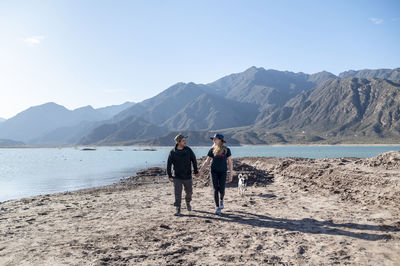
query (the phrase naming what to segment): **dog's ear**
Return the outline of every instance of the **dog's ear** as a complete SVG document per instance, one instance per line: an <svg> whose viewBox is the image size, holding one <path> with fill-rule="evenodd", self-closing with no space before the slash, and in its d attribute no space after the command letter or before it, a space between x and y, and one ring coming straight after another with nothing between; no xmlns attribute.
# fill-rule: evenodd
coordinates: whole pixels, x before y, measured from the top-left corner
<svg viewBox="0 0 400 266"><path fill-rule="evenodd" d="M238 178L241 178L243 175L240 173L238 176Z"/></svg>

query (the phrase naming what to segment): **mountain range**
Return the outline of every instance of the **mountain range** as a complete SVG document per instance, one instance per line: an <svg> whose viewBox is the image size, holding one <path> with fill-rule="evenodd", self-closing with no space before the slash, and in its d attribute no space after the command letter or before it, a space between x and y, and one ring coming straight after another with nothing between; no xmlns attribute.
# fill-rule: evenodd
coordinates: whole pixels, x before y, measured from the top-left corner
<svg viewBox="0 0 400 266"><path fill-rule="evenodd" d="M70 110L58 104L50 102L45 104L31 107L11 118L0 123L0 139L6 139L25 143L29 145L70 145L78 140L89 131L103 121L110 119L116 114L125 109L135 104L130 102L119 105L106 107L95 109L90 106L81 107L74 110Z"/></svg>
<svg viewBox="0 0 400 266"><path fill-rule="evenodd" d="M231 144L315 143L398 143L400 139L400 68L351 71L342 72L338 76L325 71L313 74L299 73L252 67L242 72L229 75L207 84L177 83L151 98L135 104L128 102L121 105L95 109L89 106L76 109L72 111L53 103L32 107L5 121L0 124L0 138L24 142L30 145L125 145L136 144L159 145L172 145L173 136L180 132L190 134L190 145L209 145L209 135L217 131L225 134Z"/></svg>

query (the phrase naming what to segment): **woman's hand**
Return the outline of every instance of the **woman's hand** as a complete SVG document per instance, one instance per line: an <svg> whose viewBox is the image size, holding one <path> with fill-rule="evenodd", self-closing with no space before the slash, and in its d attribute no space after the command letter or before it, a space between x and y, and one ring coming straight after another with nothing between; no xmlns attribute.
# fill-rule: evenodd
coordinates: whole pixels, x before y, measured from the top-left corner
<svg viewBox="0 0 400 266"><path fill-rule="evenodd" d="M229 181L227 182L232 182L234 171L233 170L233 165L232 160L230 155L227 159L229 172L228 178L229 176Z"/></svg>
<svg viewBox="0 0 400 266"><path fill-rule="evenodd" d="M229 183L232 182L233 177L232 176L232 172L228 173L228 181Z"/></svg>

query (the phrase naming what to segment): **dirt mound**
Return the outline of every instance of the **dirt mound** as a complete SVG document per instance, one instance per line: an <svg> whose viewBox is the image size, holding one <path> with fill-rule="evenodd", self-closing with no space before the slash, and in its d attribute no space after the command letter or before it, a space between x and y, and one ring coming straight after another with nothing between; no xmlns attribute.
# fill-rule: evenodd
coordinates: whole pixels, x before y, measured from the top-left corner
<svg viewBox="0 0 400 266"><path fill-rule="evenodd" d="M383 153L375 157L373 157L369 159L363 160L361 163L368 166L375 167L381 167L389 170L390 169L400 169L400 152L398 151L391 151L389 152Z"/></svg>
<svg viewBox="0 0 400 266"><path fill-rule="evenodd" d="M257 186L265 186L271 183L274 176L270 173L261 169L259 169L251 165L244 162L240 159L233 159L233 166L235 174L234 174L232 183L231 184L235 186L238 182L238 175L241 174L247 175L247 185L252 186L252 185ZM195 186L211 186L211 180L209 166L202 174L199 178L194 178L194 182ZM199 168L200 168L206 158L202 158L198 160Z"/></svg>
<svg viewBox="0 0 400 266"><path fill-rule="evenodd" d="M353 158L317 159L287 158L279 158L275 159L267 158L242 158L241 161L256 168L273 174L282 181L293 186L293 192L300 190L309 193L314 193L324 195L337 195L342 200L369 205L374 205L391 206L400 204L400 191L396 188L400 188L400 177L399 173L400 165L400 152L387 152L372 158L365 159Z"/></svg>
<svg viewBox="0 0 400 266"><path fill-rule="evenodd" d="M243 174L247 176L247 184L250 185L261 186L265 186L271 183L273 178L274 178L274 175L266 171L259 169L256 168L239 160L233 160L233 167L235 172L235 176L233 178L233 182L238 182L238 176L239 174Z"/></svg>
<svg viewBox="0 0 400 266"><path fill-rule="evenodd" d="M138 185L150 183L156 183L162 181L166 181L167 173L166 174L166 169L161 167L153 167L151 168L138 170L135 176L125 177L127 178L122 178L118 184L120 185L129 186L134 185Z"/></svg>
<svg viewBox="0 0 400 266"><path fill-rule="evenodd" d="M139 170L136 172L136 176L138 177L145 176L165 176L167 175L166 170L165 168L159 167L153 167L151 168Z"/></svg>

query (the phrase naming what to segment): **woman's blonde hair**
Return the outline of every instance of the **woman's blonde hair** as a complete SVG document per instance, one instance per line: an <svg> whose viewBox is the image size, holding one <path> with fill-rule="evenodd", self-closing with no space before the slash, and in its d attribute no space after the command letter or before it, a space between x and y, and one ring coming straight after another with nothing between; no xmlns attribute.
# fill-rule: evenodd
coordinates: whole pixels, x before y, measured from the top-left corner
<svg viewBox="0 0 400 266"><path fill-rule="evenodd" d="M224 142L221 141L219 145L213 144L213 152L214 156L216 156L227 152L227 148L224 143Z"/></svg>

